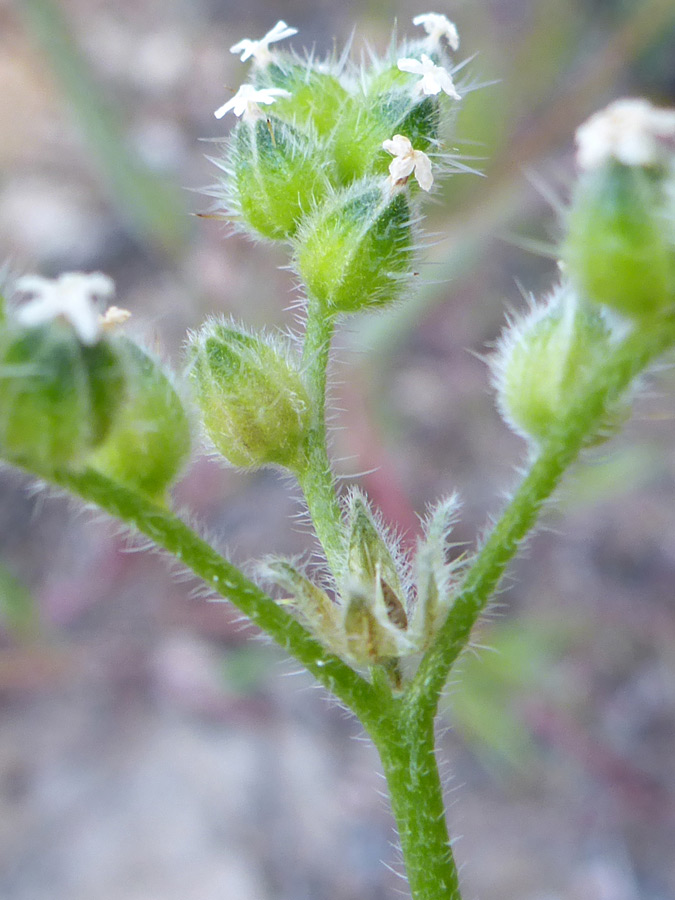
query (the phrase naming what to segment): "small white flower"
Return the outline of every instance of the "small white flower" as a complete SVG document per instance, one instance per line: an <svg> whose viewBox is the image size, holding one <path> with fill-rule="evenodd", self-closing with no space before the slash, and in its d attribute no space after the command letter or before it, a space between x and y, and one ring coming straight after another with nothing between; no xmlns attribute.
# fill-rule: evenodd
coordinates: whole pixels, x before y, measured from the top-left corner
<svg viewBox="0 0 675 900"><path fill-rule="evenodd" d="M421 60L410 58L399 59L397 64L399 70L423 76L418 88L426 95L436 95L442 91L454 99L458 100L462 99L455 87L450 73L444 68L435 64L428 55L422 53Z"/></svg>
<svg viewBox="0 0 675 900"><path fill-rule="evenodd" d="M423 26L429 36L429 43L436 47L444 37L453 51L457 51L459 47L459 35L455 24L444 15L436 13L427 13L416 16L412 21L414 25L418 25Z"/></svg>
<svg viewBox="0 0 675 900"><path fill-rule="evenodd" d="M283 40L298 33L297 29L289 26L281 19L264 37L259 40L243 39L230 48L230 53L241 54L241 61L244 62L253 57L255 63L259 65L265 65L272 60L272 55L269 49L269 44Z"/></svg>
<svg viewBox="0 0 675 900"><path fill-rule="evenodd" d="M33 297L17 309L16 317L19 322L29 328L50 322L59 317L66 319L71 325L82 343L90 346L96 343L101 335L101 326L100 305L114 294L115 286L111 278L99 272L88 274L75 272L64 274L53 280L33 275L24 276L18 279L15 286L17 291Z"/></svg>
<svg viewBox="0 0 675 900"><path fill-rule="evenodd" d="M629 98L616 101L593 115L576 130L577 160L580 169L587 170L597 168L613 158L627 166L649 166L665 160L669 154L675 153L675 109L660 109L643 99Z"/></svg>
<svg viewBox="0 0 675 900"><path fill-rule="evenodd" d="M391 182L395 184L403 182L414 172L416 178L421 188L426 191L430 190L434 180L429 157L424 152L414 149L408 137L396 133L391 140L385 140L381 147L394 156L389 168Z"/></svg>
<svg viewBox="0 0 675 900"><path fill-rule="evenodd" d="M231 99L214 112L215 117L220 119L230 110L238 117L243 117L250 121L254 121L263 116L259 104L268 105L274 103L277 97L290 97L291 95L288 91L278 88L265 88L259 89L249 84L243 84Z"/></svg>

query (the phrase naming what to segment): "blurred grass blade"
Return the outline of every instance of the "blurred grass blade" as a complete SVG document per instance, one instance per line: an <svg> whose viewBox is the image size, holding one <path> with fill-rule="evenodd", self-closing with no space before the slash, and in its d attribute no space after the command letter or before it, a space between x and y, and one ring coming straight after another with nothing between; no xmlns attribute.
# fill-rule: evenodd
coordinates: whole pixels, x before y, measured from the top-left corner
<svg viewBox="0 0 675 900"><path fill-rule="evenodd" d="M108 99L98 87L92 72L70 33L67 22L57 4L49 0L20 0L17 6L34 38L40 43L43 54L61 88L105 179L112 199L119 213L131 231L143 242L170 253L177 251L184 244L189 220L179 193L160 177L147 169L134 157L126 144L120 122Z"/></svg>

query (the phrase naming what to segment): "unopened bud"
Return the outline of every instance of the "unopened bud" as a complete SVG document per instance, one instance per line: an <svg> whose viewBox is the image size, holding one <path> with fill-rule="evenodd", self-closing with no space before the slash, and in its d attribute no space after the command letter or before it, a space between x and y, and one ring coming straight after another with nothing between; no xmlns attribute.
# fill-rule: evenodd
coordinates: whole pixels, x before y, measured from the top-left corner
<svg viewBox="0 0 675 900"><path fill-rule="evenodd" d="M606 358L611 348L609 331L599 311L579 302L570 290L563 288L543 307L534 309L525 319L512 325L503 337L493 368L500 410L508 424L525 437L538 443L547 439L557 424L565 419L590 376ZM618 416L617 410L609 412L603 428L609 429Z"/></svg>
<svg viewBox="0 0 675 900"><path fill-rule="evenodd" d="M215 448L236 467L253 468L268 465L277 465L296 470L303 462L304 443L311 416L310 400L301 374L296 365L290 348L281 340L252 336L220 320L207 324L192 340L189 350L191 362L190 376L193 382L205 429Z"/></svg>
<svg viewBox="0 0 675 900"><path fill-rule="evenodd" d="M358 183L327 200L303 225L297 237L295 261L299 273L307 285L310 295L318 300L328 312L355 312L361 309L387 305L400 297L407 279L413 255L413 234L409 203L404 191L392 190L386 179L372 179Z"/></svg>
<svg viewBox="0 0 675 900"><path fill-rule="evenodd" d="M124 367L110 341L101 340L91 345L83 344L69 325L61 320L33 327L10 326L0 335L0 454L9 461L42 471L81 465L90 451L101 443L109 432L125 398L126 388Z"/></svg>
<svg viewBox="0 0 675 900"><path fill-rule="evenodd" d="M326 193L328 183L325 171L325 157L315 137L275 117L261 117L238 124L232 137L230 163L233 173L225 186L232 195L232 206L241 216L244 223L264 237L275 240L285 240L294 234L301 219Z"/></svg>
<svg viewBox="0 0 675 900"><path fill-rule="evenodd" d="M568 235L563 248L563 257L570 279L581 295L597 303L604 304L633 319L648 318L675 305L675 183L673 175L660 169L625 165L611 159L582 174L576 189L568 222Z"/></svg>

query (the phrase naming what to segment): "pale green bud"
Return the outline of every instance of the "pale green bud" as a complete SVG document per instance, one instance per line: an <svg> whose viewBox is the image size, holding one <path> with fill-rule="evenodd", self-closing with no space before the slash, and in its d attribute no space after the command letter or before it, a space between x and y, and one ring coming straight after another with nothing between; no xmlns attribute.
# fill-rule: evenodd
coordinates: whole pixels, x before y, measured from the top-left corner
<svg viewBox="0 0 675 900"><path fill-rule="evenodd" d="M225 186L229 193L232 207L241 217L243 223L264 237L275 240L288 239L295 233L302 217L326 194L328 186L325 155L317 138L308 132L302 131L274 116L245 118L236 126L231 139L229 167L232 173Z"/></svg>
<svg viewBox="0 0 675 900"><path fill-rule="evenodd" d="M675 306L675 175L667 173L659 167L629 166L610 160L583 173L577 185L568 221L568 234L563 247L563 256L570 279L580 293L594 302L604 304L633 319L644 319Z"/></svg>
<svg viewBox="0 0 675 900"><path fill-rule="evenodd" d="M319 301L328 312L355 312L365 308L388 305L400 297L407 281L414 253L410 206L405 191L394 189L384 179L367 179L331 196L304 222L296 238L295 265L311 296Z"/></svg>
<svg viewBox="0 0 675 900"><path fill-rule="evenodd" d="M415 150L426 152L438 141L441 118L438 98L413 95L405 89L397 89L386 92L352 96L345 102L340 118L331 139L330 150L333 156L339 179L345 185L371 174L386 174L390 159L382 150L383 142L399 132L409 138Z"/></svg>
<svg viewBox="0 0 675 900"><path fill-rule="evenodd" d="M297 366L291 349L283 340L251 335L224 321L213 321L206 324L191 340L189 348L190 375L206 432L216 449L235 466L253 468L268 465L277 465L296 470L304 464L304 444L311 417L311 404L302 375Z"/></svg>
<svg viewBox="0 0 675 900"><path fill-rule="evenodd" d="M598 310L580 302L569 288L560 288L544 306L535 308L522 320L514 323L503 335L497 356L493 362L493 375L498 394L498 404L506 422L527 439L542 443L569 413L588 379L603 362L611 350L611 337L606 323ZM608 410L608 418L603 427L608 429L619 412Z"/></svg>
<svg viewBox="0 0 675 900"><path fill-rule="evenodd" d="M90 345L82 343L69 325L60 320L27 328L10 324L0 335L0 455L12 462L41 471L50 471L58 468L82 465L90 451L102 442L110 430L125 398L126 390L124 367L111 343L104 339Z"/></svg>
<svg viewBox="0 0 675 900"><path fill-rule="evenodd" d="M106 476L159 501L163 500L166 490L176 479L190 452L191 430L188 416L170 377L158 362L133 342L123 337L117 337L111 341L124 367L128 389L126 399L108 436L91 458L90 464Z"/></svg>
<svg viewBox="0 0 675 900"><path fill-rule="evenodd" d="M273 87L285 90L292 96L278 98L274 108L275 115L301 128L314 129L320 137L328 137L333 131L339 119L344 105L348 100L349 94L336 75L329 71L321 71L309 60L304 66L288 55L279 54L271 64L258 70L256 74L255 84L264 87Z"/></svg>

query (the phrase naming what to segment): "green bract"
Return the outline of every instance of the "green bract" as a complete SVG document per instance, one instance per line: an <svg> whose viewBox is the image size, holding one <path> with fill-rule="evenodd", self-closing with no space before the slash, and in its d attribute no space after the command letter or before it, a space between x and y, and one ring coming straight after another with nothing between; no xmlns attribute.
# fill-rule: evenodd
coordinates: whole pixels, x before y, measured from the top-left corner
<svg viewBox="0 0 675 900"><path fill-rule="evenodd" d="M578 183L569 217L569 233L564 245L563 254L571 280L578 290L589 299L606 305L632 318L646 318L675 305L675 184L667 185L668 177L659 167L626 166L616 162L609 163L583 174Z"/></svg>
<svg viewBox="0 0 675 900"><path fill-rule="evenodd" d="M233 465L248 468L275 464L294 470L302 466L305 437L310 424L311 406L302 376L292 359L291 350L281 341L251 335L223 322L210 322L192 339L189 349L191 365L190 372L205 429L215 448Z"/></svg>
<svg viewBox="0 0 675 900"><path fill-rule="evenodd" d="M327 312L354 312L369 307L386 305L399 297L409 274L413 256L413 233L409 201L404 191L392 191L388 182L382 179L366 179L345 190L338 192L304 222L296 240L295 264L311 295L321 303Z"/></svg>
<svg viewBox="0 0 675 900"><path fill-rule="evenodd" d="M303 214L324 196L328 186L325 170L325 160L316 141L303 132L275 117L240 122L232 135L230 164L234 173L226 186L231 195L233 207L241 216L244 223L266 238L278 240L287 239L293 235Z"/></svg>
<svg viewBox="0 0 675 900"><path fill-rule="evenodd" d="M158 500L162 500L167 487L173 483L190 453L191 437L190 423L182 402L171 381L158 362L130 340L119 336L112 343L124 366L128 386L127 397L108 437L95 452L89 463L108 477Z"/></svg>
<svg viewBox="0 0 675 900"><path fill-rule="evenodd" d="M126 392L124 366L110 341L102 340L89 347L81 343L70 326L60 321L29 328L13 326L0 334L0 455L13 462L43 471L81 465L90 451L107 436L119 412Z"/></svg>

